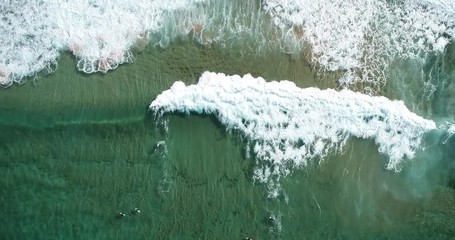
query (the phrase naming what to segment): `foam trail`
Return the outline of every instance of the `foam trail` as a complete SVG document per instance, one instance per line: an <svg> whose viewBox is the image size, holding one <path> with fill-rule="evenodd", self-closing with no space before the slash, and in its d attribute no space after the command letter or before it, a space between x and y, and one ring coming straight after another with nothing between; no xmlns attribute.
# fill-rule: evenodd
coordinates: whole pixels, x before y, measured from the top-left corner
<svg viewBox="0 0 455 240"><path fill-rule="evenodd" d="M268 82L261 78L255 78L250 75L240 76L227 76L218 73L206 72L200 77L198 84L187 86L182 82L175 82L172 87L159 95L149 106L151 110L160 114L176 112L187 113L214 114L228 130L238 130L254 145L253 152L259 160L272 163L273 167L267 167L256 171L256 179L262 182L268 182L272 178L289 174L289 164L296 166L305 166L311 159L322 159L332 151L341 150L350 136L375 140L380 152L388 157L387 169L399 171L401 162L407 158L411 160L420 145L422 134L437 127L433 121L422 118L408 110L402 101L392 101L384 97L374 97L347 90L338 91L313 88L300 89L290 81Z"/></svg>

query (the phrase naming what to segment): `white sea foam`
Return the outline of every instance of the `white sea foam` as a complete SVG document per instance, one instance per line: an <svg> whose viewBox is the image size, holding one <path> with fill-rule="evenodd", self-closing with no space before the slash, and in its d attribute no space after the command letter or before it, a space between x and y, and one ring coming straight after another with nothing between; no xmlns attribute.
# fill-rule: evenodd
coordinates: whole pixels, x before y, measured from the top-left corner
<svg viewBox="0 0 455 240"><path fill-rule="evenodd" d="M449 128L448 126L447 132L447 136L444 142L444 143L449 139L455 134L455 124L452 124L452 126L451 124Z"/></svg>
<svg viewBox="0 0 455 240"><path fill-rule="evenodd" d="M256 51L277 47L283 51L299 54L305 46L311 46L311 61L325 71L346 71L345 76L339 80L344 86L361 81L376 84L386 81L390 63L396 57L417 59L424 61L426 53L441 53L455 36L455 2L448 0L405 0L398 3L385 0L263 0L260 8L256 1L184 0L71 0L9 0L0 5L0 85L7 86L41 70L54 71L60 51L70 50L77 58L77 69L86 73L105 72L115 68L120 64L134 61L130 51L133 45L145 45L150 42L165 48L174 38L193 32L193 37L202 44L218 43L221 47L231 45L238 47L247 42L255 42L253 48L248 45L242 47ZM273 24L269 24L266 16L272 16Z"/></svg>
<svg viewBox="0 0 455 240"><path fill-rule="evenodd" d="M274 23L285 32L294 32L296 28L303 33L299 37L311 46L312 62L329 71L341 70L346 72L346 78L341 78L341 82L347 85L357 82L370 82L374 84L379 84L386 81L390 63L397 57L404 58L413 58L424 62L426 53L442 53L447 45L455 36L455 1L445 0L406 0L401 2L382 0L356 0L352 1L336 0L267 0L262 2L265 9L273 19Z"/></svg>
<svg viewBox="0 0 455 240"><path fill-rule="evenodd" d="M51 23L50 10L45 7L45 3L41 1L32 2L25 0L20 0L16 1L6 1L0 4L0 86L12 84L12 80L19 81L24 77L36 72L47 68L51 69L59 55L56 46L55 37L57 33L56 27Z"/></svg>
<svg viewBox="0 0 455 240"><path fill-rule="evenodd" d="M412 159L424 133L437 127L433 121L422 118L408 110L402 101L392 101L384 97L373 97L348 90L339 91L310 88L302 89L297 87L290 81L268 82L261 78L255 78L250 75L242 77L206 72L201 77L197 85L186 86L182 81L175 82L172 87L159 95L150 105L150 109L159 114L177 112L185 113L214 114L228 130L239 130L253 146L253 151L259 161L268 162L267 167L256 171L255 179L264 182L289 173L289 164L295 166L305 166L310 160L317 159L321 160L332 151L340 151L350 136L374 140L379 148L379 152L389 157L385 168L399 171L401 162L405 159Z"/></svg>
<svg viewBox="0 0 455 240"><path fill-rule="evenodd" d="M176 28L181 27L188 33L192 24L182 19L175 20L178 22L168 22L178 13L181 17L200 4L203 0L158 0L154 1L142 0L118 0L114 1L102 0L74 0L70 1L60 0L20 0L16 1L6 1L0 5L0 44L0 84L4 86L11 85L15 81L19 82L25 77L30 76L43 69L54 70L60 50L70 50L78 59L77 68L85 73L105 72L116 67L120 64L133 61L132 56L129 49L139 41L148 42L151 35L159 32L161 38L159 44L164 46L176 31L170 33L165 31L170 27Z"/></svg>

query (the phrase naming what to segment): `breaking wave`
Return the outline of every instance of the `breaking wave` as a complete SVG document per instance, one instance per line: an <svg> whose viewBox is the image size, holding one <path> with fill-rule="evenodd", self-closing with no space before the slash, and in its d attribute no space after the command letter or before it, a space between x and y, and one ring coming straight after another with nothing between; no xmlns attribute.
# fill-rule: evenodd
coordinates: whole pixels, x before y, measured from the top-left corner
<svg viewBox="0 0 455 240"><path fill-rule="evenodd" d="M261 78L255 78L250 75L240 76L227 76L217 73L205 72L200 78L198 84L187 86L182 82L175 82L173 86L159 95L150 105L150 109L158 114L178 112L183 113L214 114L228 130L238 130L248 141L257 159L266 163L262 169L256 169L255 179L263 183L290 174L289 166L305 166L312 160L321 160L330 153L342 150L349 137L354 137L374 140L378 146L379 152L387 156L388 161L385 167L399 172L401 163L406 159L412 159L420 145L423 134L437 127L434 122L423 118L409 111L401 101L393 101L383 97L373 97L348 90L337 91L312 88L300 89L290 81L268 82Z"/></svg>

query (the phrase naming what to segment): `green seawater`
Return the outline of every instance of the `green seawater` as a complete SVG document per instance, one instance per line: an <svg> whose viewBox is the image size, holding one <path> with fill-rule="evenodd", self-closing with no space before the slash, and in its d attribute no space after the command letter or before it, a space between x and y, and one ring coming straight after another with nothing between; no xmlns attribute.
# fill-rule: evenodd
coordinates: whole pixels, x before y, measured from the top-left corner
<svg viewBox="0 0 455 240"><path fill-rule="evenodd" d="M135 54L135 61L106 74L85 75L75 71L75 60L67 54L62 54L57 71L0 91L0 222L0 239L243 239L249 235L254 239L455 239L455 189L449 185L453 175L455 141L433 132L424 138L428 149L420 151L413 161L407 161L399 173L384 170L386 157L378 153L377 147L372 140L350 139L343 153L330 155L327 159L316 160L303 169L292 169L293 173L280 181L283 193L277 198L268 198L268 186L253 181L252 176L257 163L248 152L247 143L236 131L228 132L213 115L167 115L161 120L148 111L148 106L155 97L178 79L190 84L195 83L203 71L211 71L242 75L248 73L270 80L288 79L303 87L337 88L337 83L327 76L323 79L301 58L280 53L242 54L233 50L199 46L189 41L175 42L165 49L150 47ZM381 94L394 99L402 99L411 110L431 119L453 119L455 61L454 46L450 46L445 56L431 58L423 71L414 71L415 63L405 61L395 64L391 78ZM132 212L133 208L140 208L139 215ZM118 212L124 212L126 217L118 217ZM166 144L156 147L161 140ZM272 215L277 221L268 220Z"/></svg>

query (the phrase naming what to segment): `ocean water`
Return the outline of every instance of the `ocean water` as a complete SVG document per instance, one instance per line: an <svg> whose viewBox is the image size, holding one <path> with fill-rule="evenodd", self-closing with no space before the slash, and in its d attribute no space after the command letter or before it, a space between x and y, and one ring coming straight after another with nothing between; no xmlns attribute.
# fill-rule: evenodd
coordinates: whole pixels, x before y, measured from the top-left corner
<svg viewBox="0 0 455 240"><path fill-rule="evenodd" d="M0 85L0 179L0 239L244 239L248 237L255 239L453 239L455 235L455 139L454 111L455 49L455 5L452 1L436 0L372 1L304 0L230 1L195 0L151 1L8 1L0 6Z"/></svg>

